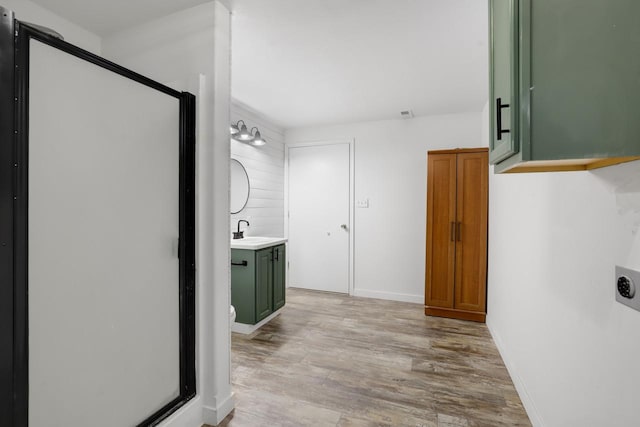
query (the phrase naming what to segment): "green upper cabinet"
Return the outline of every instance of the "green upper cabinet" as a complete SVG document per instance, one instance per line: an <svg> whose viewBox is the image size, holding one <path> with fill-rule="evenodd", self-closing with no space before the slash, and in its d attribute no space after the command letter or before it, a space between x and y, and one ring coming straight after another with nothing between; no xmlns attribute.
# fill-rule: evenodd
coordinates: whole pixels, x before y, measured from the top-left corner
<svg viewBox="0 0 640 427"><path fill-rule="evenodd" d="M640 29L640 0L490 0L490 160L497 172L516 172L584 170L640 159Z"/></svg>
<svg viewBox="0 0 640 427"><path fill-rule="evenodd" d="M516 34L517 0L494 0L491 4L490 22L492 45L492 65L490 69L490 85L493 96L492 121L495 125L492 129L490 153L490 161L495 164L517 153L518 149L517 140L517 131L513 126L518 123L515 116L517 101L515 97L517 93L517 39Z"/></svg>

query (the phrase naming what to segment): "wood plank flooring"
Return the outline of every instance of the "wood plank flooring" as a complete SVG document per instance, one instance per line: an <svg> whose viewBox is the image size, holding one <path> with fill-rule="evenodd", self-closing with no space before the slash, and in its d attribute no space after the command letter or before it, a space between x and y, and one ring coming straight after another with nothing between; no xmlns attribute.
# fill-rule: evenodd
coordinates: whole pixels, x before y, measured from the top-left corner
<svg viewBox="0 0 640 427"><path fill-rule="evenodd" d="M229 427L260 426L407 426L418 427L503 426L531 426L528 418L489 333L484 324L424 316L422 305L353 297L290 288L287 293L287 304L282 314L250 336L232 334L232 381L237 407L220 425Z"/></svg>

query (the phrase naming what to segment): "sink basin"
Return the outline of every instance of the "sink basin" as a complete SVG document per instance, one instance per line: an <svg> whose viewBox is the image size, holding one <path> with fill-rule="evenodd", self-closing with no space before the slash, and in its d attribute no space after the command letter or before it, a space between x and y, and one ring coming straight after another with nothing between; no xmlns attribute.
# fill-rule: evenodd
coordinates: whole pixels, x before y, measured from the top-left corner
<svg viewBox="0 0 640 427"><path fill-rule="evenodd" d="M256 250L284 243L288 240L286 238L270 237L253 236L249 236L242 239L231 239L230 244L231 249L241 249Z"/></svg>

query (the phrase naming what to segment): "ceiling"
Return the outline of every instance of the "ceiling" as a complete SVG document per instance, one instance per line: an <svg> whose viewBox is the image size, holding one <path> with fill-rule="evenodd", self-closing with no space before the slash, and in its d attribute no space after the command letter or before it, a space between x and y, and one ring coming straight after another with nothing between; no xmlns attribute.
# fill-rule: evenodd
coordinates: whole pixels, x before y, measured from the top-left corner
<svg viewBox="0 0 640 427"><path fill-rule="evenodd" d="M266 115L285 128L398 118L402 110L411 109L416 116L481 111L488 97L488 7L486 1L476 0L234 0L232 44L232 94L235 99Z"/></svg>
<svg viewBox="0 0 640 427"><path fill-rule="evenodd" d="M232 95L236 100L269 117L284 128L398 118L403 110L411 109L416 116L481 111L488 98L487 0L233 0L232 51ZM38 4L94 33L104 37L123 29L207 2L207 0L33 0Z"/></svg>
<svg viewBox="0 0 640 427"><path fill-rule="evenodd" d="M139 23L151 21L187 8L208 2L210 0L32 0L32 1L93 33L103 37L114 33L120 30L131 27Z"/></svg>

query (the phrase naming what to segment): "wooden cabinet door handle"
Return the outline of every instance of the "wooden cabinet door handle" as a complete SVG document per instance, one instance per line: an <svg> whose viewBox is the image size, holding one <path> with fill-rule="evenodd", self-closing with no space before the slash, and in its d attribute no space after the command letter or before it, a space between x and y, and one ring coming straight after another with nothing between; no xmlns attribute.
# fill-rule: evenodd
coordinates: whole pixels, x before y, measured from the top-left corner
<svg viewBox="0 0 640 427"><path fill-rule="evenodd" d="M457 237L457 241L461 241L461 222L457 222L457 232L456 230Z"/></svg>
<svg viewBox="0 0 640 427"><path fill-rule="evenodd" d="M455 222L451 222L450 225L450 239L453 243L455 240Z"/></svg>

